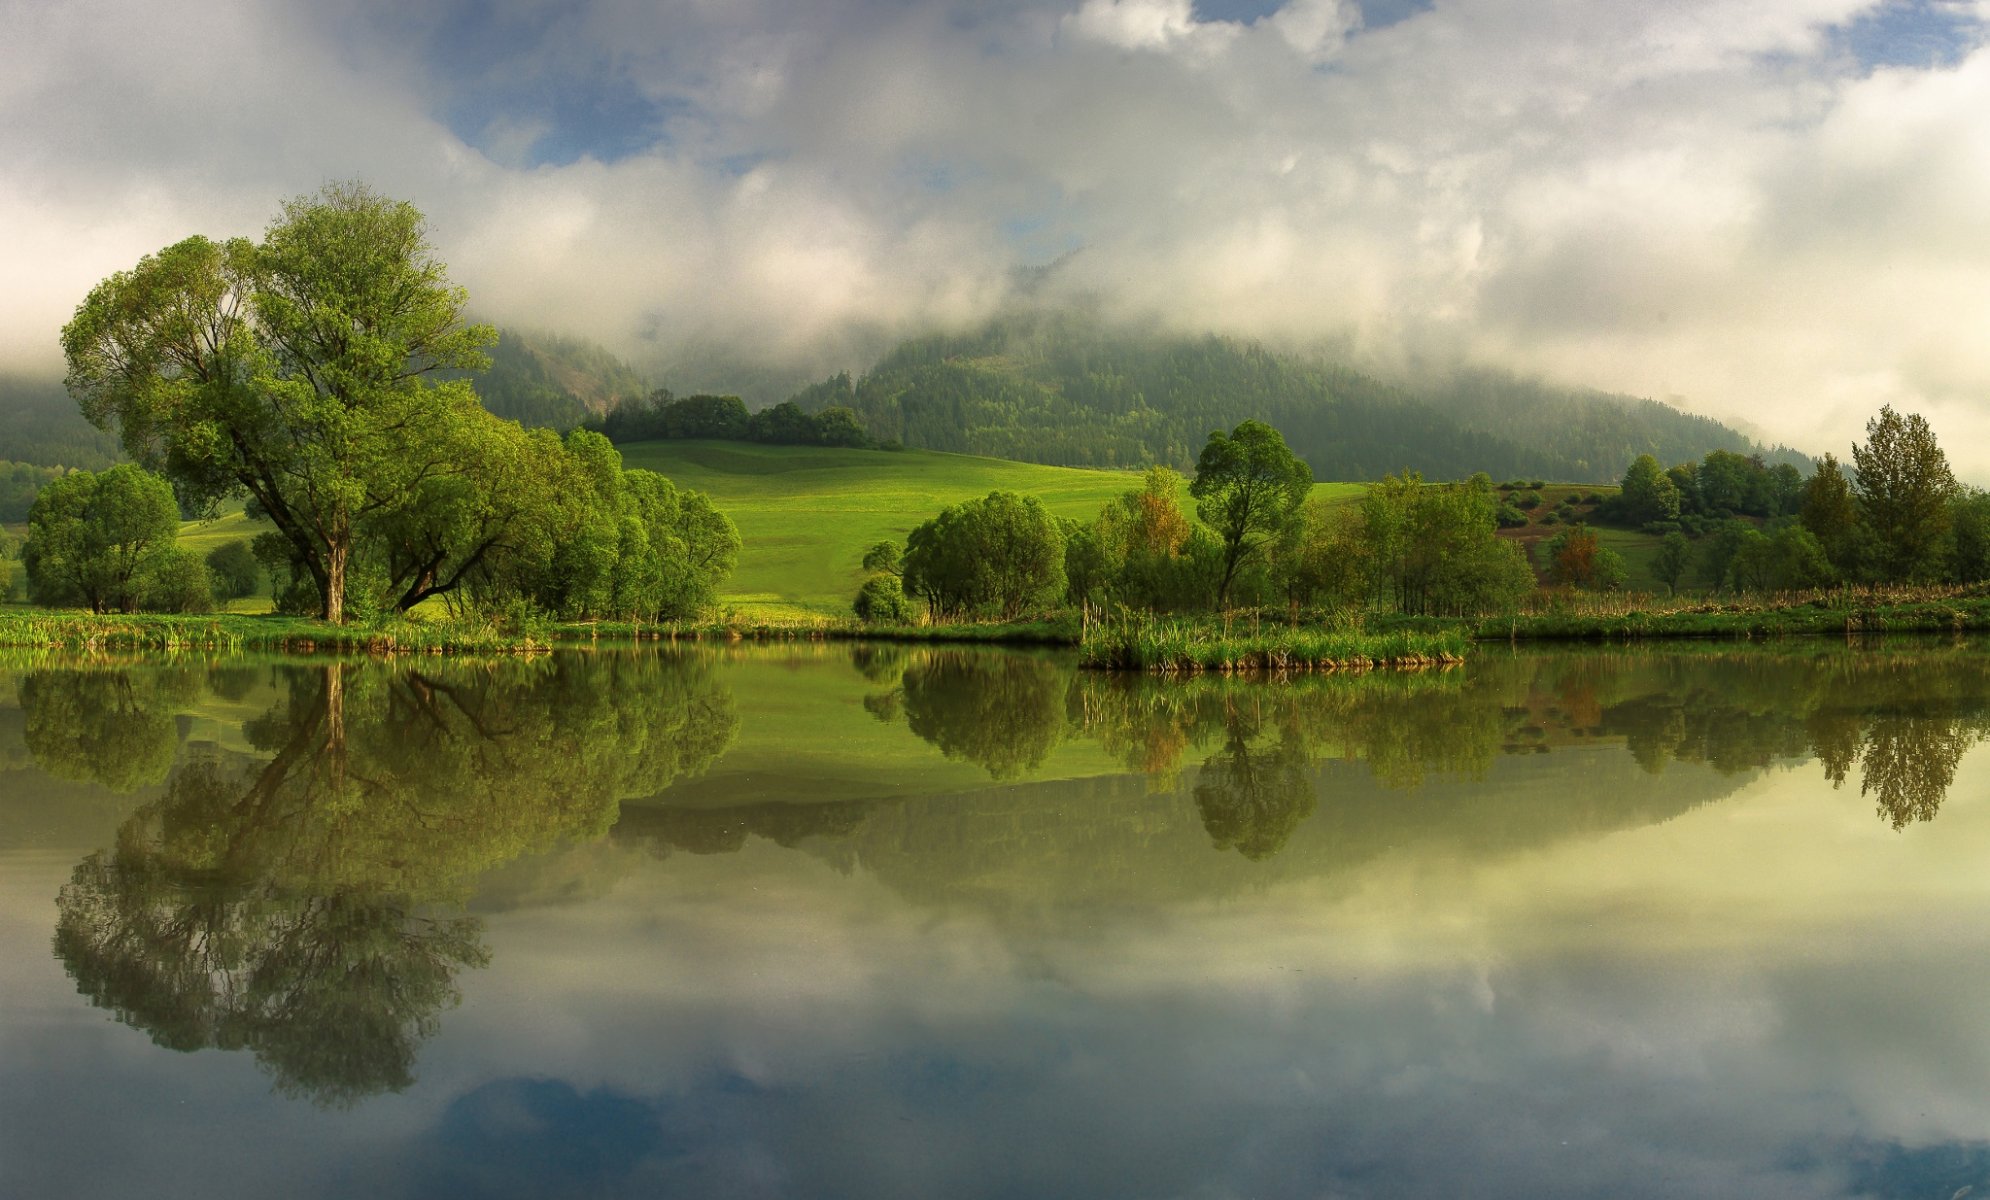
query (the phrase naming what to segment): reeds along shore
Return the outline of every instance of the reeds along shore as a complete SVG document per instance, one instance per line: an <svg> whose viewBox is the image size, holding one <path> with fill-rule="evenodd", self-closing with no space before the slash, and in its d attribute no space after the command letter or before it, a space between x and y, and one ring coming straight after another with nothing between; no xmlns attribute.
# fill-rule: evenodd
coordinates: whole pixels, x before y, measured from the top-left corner
<svg viewBox="0 0 1990 1200"><path fill-rule="evenodd" d="M1540 640L1635 640L1665 638L1744 638L1891 633L1957 633L1990 630L1990 591L1981 588L1843 589L1759 599L1668 601L1622 596L1556 596L1534 611L1481 619L1350 616L1290 619L1286 614L1183 619L1134 616L1084 623L1072 612L1024 622L868 626L849 618L651 624L534 622L523 628L473 618L334 626L311 618L272 615L122 615L22 608L0 610L0 646L74 650L331 652L373 654L542 653L557 645L626 641L869 640L1076 647L1086 668L1171 673L1413 669L1464 661L1473 642Z"/></svg>

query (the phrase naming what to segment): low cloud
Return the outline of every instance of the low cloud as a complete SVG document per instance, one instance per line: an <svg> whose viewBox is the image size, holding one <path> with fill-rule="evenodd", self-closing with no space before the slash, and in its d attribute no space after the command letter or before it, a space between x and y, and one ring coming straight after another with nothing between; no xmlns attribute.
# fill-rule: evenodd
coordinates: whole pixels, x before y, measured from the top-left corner
<svg viewBox="0 0 1990 1200"><path fill-rule="evenodd" d="M1050 281L1130 316L1293 343L1334 340L1379 366L1460 357L1677 402L1809 449L1843 451L1882 402L1927 412L1966 473L1990 478L1989 366L1990 248L1980 231L1990 200L1990 7L1980 4L1709 0L1640 7L1599 0L1444 0L1386 25L1337 0L1294 0L1255 20L1208 19L1186 0L816 5L595 3L398 6L351 0L290 13L248 0L208 0L167 13L124 0L4 1L11 37L0 55L0 150L13 166L0 189L11 244L0 306L0 365L55 369L55 331L96 279L187 233L256 233L283 198L352 176L421 205L456 276L497 319L585 334L653 365L696 345L808 372L861 365L862 349L895 334L974 321L1002 304L1018 268L1060 261Z"/></svg>

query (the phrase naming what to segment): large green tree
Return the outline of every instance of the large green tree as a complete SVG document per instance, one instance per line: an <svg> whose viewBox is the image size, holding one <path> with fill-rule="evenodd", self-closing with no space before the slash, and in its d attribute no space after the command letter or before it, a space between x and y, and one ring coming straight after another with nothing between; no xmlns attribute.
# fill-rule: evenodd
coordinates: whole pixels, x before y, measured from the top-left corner
<svg viewBox="0 0 1990 1200"><path fill-rule="evenodd" d="M990 613L1010 620L1034 606L1053 604L1065 590L1063 534L1058 525L1036 498L998 490L983 498L950 506L909 533L902 566L905 592L925 598L931 615L940 618Z"/></svg>
<svg viewBox="0 0 1990 1200"><path fill-rule="evenodd" d="M101 282L63 331L69 388L93 423L117 430L133 459L166 472L184 499L196 505L246 493L288 542L296 562L316 587L325 619L344 620L348 580L361 525L411 501L430 480L467 469L451 440L434 432L481 414L468 381L432 382L431 373L483 367L495 333L460 321L465 292L449 283L417 209L351 182L289 201L260 243L190 237Z"/></svg>
<svg viewBox="0 0 1990 1200"><path fill-rule="evenodd" d="M1952 522L1951 507L1958 494L1958 485L1929 425L1919 414L1900 415L1887 405L1867 425L1867 442L1852 449L1857 476L1856 494L1861 517L1873 533L1881 575L1890 582L1930 578L1942 574Z"/></svg>
<svg viewBox="0 0 1990 1200"><path fill-rule="evenodd" d="M1198 501L1198 517L1215 531L1222 544L1222 566L1217 591L1218 606L1225 605L1240 565L1260 556L1296 519L1312 487L1312 470L1292 453L1277 430L1257 420L1244 420L1229 434L1213 431L1198 458L1197 473L1189 491Z"/></svg>

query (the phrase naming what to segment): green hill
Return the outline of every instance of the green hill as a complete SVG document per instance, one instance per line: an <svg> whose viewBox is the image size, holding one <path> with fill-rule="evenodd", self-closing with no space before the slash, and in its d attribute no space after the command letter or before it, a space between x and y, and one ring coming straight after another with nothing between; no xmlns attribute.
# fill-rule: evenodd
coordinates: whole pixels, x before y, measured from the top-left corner
<svg viewBox="0 0 1990 1200"><path fill-rule="evenodd" d="M898 539L945 506L1002 489L1036 496L1056 515L1090 519L1112 498L1137 486L1138 477L1130 471L1085 470L928 451L895 452L702 441L655 441L621 446L627 466L655 470L681 485L704 492L738 524L744 545L739 565L721 601L761 615L805 610L847 616L850 599L863 578L859 563L864 550L879 540ZM1357 485L1320 484L1324 494L1353 494Z"/></svg>
<svg viewBox="0 0 1990 1200"><path fill-rule="evenodd" d="M1321 479L1373 479L1409 466L1430 478L1461 478L1477 471L1588 483L1615 482L1639 453L1652 453L1664 463L1697 460L1716 448L1756 454L1809 469L1809 459L1793 451L1763 448L1729 427L1649 400L1556 388L1494 372L1457 372L1411 386L1392 384L1340 365L1225 338L1123 332L1071 310L1034 310L1005 316L969 333L926 337L902 343L858 381L842 374L802 390L794 399L807 410L842 404L854 409L875 438L917 447L1075 466L1115 467L1160 462L1187 469L1209 432L1254 417L1275 425Z"/></svg>

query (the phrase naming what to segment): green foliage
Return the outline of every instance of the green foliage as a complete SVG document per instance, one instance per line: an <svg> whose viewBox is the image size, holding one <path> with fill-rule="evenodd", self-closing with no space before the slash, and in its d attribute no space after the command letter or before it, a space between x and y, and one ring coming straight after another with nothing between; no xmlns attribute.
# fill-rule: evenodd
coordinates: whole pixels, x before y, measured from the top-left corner
<svg viewBox="0 0 1990 1200"><path fill-rule="evenodd" d="M891 624L904 624L916 619L916 610L906 597L899 575L880 572L867 578L854 599L853 610L858 618L868 623Z"/></svg>
<svg viewBox="0 0 1990 1200"><path fill-rule="evenodd" d="M1239 567L1263 557L1267 546L1282 537L1296 519L1312 488L1311 468L1294 456L1277 430L1258 420L1245 420L1230 435L1212 431L1198 459L1196 476L1190 487L1201 521L1213 530L1222 545L1223 557L1216 598L1219 607L1227 603Z"/></svg>
<svg viewBox="0 0 1990 1200"><path fill-rule="evenodd" d="M1055 604L1065 591L1063 534L1037 498L996 491L981 499L951 506L910 532L903 560L904 588L924 600L934 620L989 614L1012 620L1027 610Z"/></svg>
<svg viewBox="0 0 1990 1200"><path fill-rule="evenodd" d="M1620 494L1624 518L1628 524L1640 525L1650 522L1676 520L1681 512L1681 497L1677 487L1656 458L1645 453L1636 459L1623 477Z"/></svg>
<svg viewBox="0 0 1990 1200"><path fill-rule="evenodd" d="M95 424L118 427L127 453L168 473L183 500L196 508L245 491L290 544L293 558L315 582L326 618L341 620L359 524L409 500L427 479L465 467L428 439L431 431L487 416L463 380L434 385L425 376L431 369L480 367L493 332L459 325L462 297L430 252L420 213L353 183L289 201L261 243L188 238L95 287L63 332L70 390Z"/></svg>
<svg viewBox="0 0 1990 1200"><path fill-rule="evenodd" d="M902 572L902 550L899 544L893 541L882 541L873 544L865 550L861 562L862 569L871 573L882 573L896 576Z"/></svg>
<svg viewBox="0 0 1990 1200"><path fill-rule="evenodd" d="M1818 463L1811 479L1806 482L1800 501L1800 518L1804 527L1816 537L1837 570L1848 578L1859 573L1857 551L1861 545L1857 533L1859 514L1851 487L1834 456L1827 452Z"/></svg>
<svg viewBox="0 0 1990 1200"><path fill-rule="evenodd" d="M288 203L261 243L188 239L99 284L63 333L71 390L93 421L118 428L128 452L167 471L184 501L197 508L245 492L251 515L274 526L256 541L280 612L316 612L332 621L412 608L434 597L499 603L558 598L557 612L653 619L705 608L737 553L736 533L700 496L678 493L665 481L623 477L618 461L486 413L462 373L482 367L493 331L459 323L464 298L432 255L420 213L355 184L338 184Z"/></svg>
<svg viewBox="0 0 1990 1200"><path fill-rule="evenodd" d="M148 561L140 589L140 606L150 612L185 614L211 611L216 601L208 567L199 554L177 547L168 547Z"/></svg>
<svg viewBox="0 0 1990 1200"><path fill-rule="evenodd" d="M1499 503L1495 511L1496 526L1503 529L1524 527L1530 523L1528 514L1510 502Z"/></svg>
<svg viewBox="0 0 1990 1200"><path fill-rule="evenodd" d="M209 551L204 560L212 583L215 597L222 600L233 600L254 595L259 585L260 568L248 540L235 539L220 544Z"/></svg>
<svg viewBox="0 0 1990 1200"><path fill-rule="evenodd" d="M35 466L27 463L0 461L0 522L13 523L24 522L40 489L49 482L64 474L64 468Z"/></svg>
<svg viewBox="0 0 1990 1200"><path fill-rule="evenodd" d="M81 604L95 612L132 611L139 606L142 574L159 555L171 549L180 523L170 484L132 464L121 464L101 473L79 471L63 476L42 489L29 513L29 532L22 553L31 598L38 604L57 606Z"/></svg>
<svg viewBox="0 0 1990 1200"><path fill-rule="evenodd" d="M1538 491L1528 490L1519 493L1511 497L1510 503L1519 509L1530 511L1536 509L1543 503L1543 499Z"/></svg>
<svg viewBox="0 0 1990 1200"><path fill-rule="evenodd" d="M1952 507L1954 530L1954 576L1959 582L1972 583L1990 579L1990 494L1980 489L1966 489Z"/></svg>
<svg viewBox="0 0 1990 1200"><path fill-rule="evenodd" d="M1667 587L1668 593L1676 593L1679 581L1683 578L1692 563L1692 552L1690 543L1683 533L1675 531L1665 533L1651 567L1653 575Z"/></svg>
<svg viewBox="0 0 1990 1200"><path fill-rule="evenodd" d="M1496 536L1494 493L1489 479L1481 475L1460 484L1426 484L1412 472L1370 485L1358 507L1309 504L1301 531L1284 567L1296 600L1358 606L1376 602L1400 612L1430 615L1475 615L1512 609L1533 586L1533 577L1517 545Z"/></svg>
<svg viewBox="0 0 1990 1200"><path fill-rule="evenodd" d="M1927 422L1918 414L1900 415L1887 405L1867 425L1867 442L1853 447L1858 508L1863 523L1871 529L1877 551L1877 567L1880 577L1891 582L1940 578L1946 570L1947 541L1952 525L1951 507L1959 488Z"/></svg>

